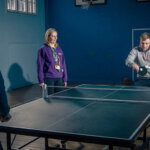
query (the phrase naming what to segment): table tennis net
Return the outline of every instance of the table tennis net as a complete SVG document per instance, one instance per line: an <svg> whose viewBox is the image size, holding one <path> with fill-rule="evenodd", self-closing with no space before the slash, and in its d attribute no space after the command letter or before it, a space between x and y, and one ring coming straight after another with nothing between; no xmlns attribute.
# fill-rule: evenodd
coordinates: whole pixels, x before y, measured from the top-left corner
<svg viewBox="0 0 150 150"><path fill-rule="evenodd" d="M65 99L88 100L105 101L111 101L116 102L114 101L121 102L127 102L150 103L150 101L146 99L147 100L143 100L141 96L141 101L139 98L138 100L134 99L126 99L110 98L114 93L115 95L118 91L141 92L150 93L150 88L140 87L136 87L118 86L100 85L88 85L84 84L76 86L66 86L68 87L60 86L48 86L45 84L42 89L42 95L43 99L54 98ZM61 89L61 90L55 93L49 95L48 90L48 88L57 88Z"/></svg>

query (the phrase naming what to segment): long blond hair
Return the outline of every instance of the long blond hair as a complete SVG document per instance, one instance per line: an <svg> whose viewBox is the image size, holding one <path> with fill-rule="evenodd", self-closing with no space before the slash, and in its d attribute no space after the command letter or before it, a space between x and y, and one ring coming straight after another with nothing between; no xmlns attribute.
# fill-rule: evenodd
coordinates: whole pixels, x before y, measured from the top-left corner
<svg viewBox="0 0 150 150"><path fill-rule="evenodd" d="M52 33L55 32L57 33L56 29L52 28L51 28L47 29L47 30L45 34L45 40L48 44L49 35L50 37Z"/></svg>

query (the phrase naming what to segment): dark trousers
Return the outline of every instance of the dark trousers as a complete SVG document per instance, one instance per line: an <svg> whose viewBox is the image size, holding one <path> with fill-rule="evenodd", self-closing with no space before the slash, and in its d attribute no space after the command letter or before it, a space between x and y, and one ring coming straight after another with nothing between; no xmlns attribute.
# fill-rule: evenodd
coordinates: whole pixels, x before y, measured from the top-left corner
<svg viewBox="0 0 150 150"><path fill-rule="evenodd" d="M53 94L53 93L61 91L61 88L57 87L52 87L54 86L62 86L62 78L45 78L44 80L47 85L48 86L52 86L50 87L48 87L48 95Z"/></svg>
<svg viewBox="0 0 150 150"><path fill-rule="evenodd" d="M145 86L150 87L150 79L137 79L135 83L136 86Z"/></svg>

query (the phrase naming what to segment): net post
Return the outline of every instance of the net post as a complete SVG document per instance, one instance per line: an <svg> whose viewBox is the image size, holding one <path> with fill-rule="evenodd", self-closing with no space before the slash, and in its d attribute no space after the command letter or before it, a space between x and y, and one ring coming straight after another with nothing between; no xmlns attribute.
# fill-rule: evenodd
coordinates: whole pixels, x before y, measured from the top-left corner
<svg viewBox="0 0 150 150"><path fill-rule="evenodd" d="M43 99L48 98L48 93L47 84L44 84L42 88L42 97L45 98Z"/></svg>

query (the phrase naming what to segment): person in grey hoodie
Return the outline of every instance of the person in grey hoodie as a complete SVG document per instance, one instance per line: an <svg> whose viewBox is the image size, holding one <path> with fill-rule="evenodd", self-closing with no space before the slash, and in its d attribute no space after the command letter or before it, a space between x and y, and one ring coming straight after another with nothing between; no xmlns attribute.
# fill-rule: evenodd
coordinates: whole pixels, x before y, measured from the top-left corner
<svg viewBox="0 0 150 150"><path fill-rule="evenodd" d="M134 47L130 52L126 60L126 65L129 67L134 68L132 69L136 70L137 74L137 79L135 83L135 85L140 86L150 86L150 34L146 32L145 32L141 34L140 38L140 42L139 46ZM147 73L143 75L140 74L140 67L145 67L147 69Z"/></svg>

